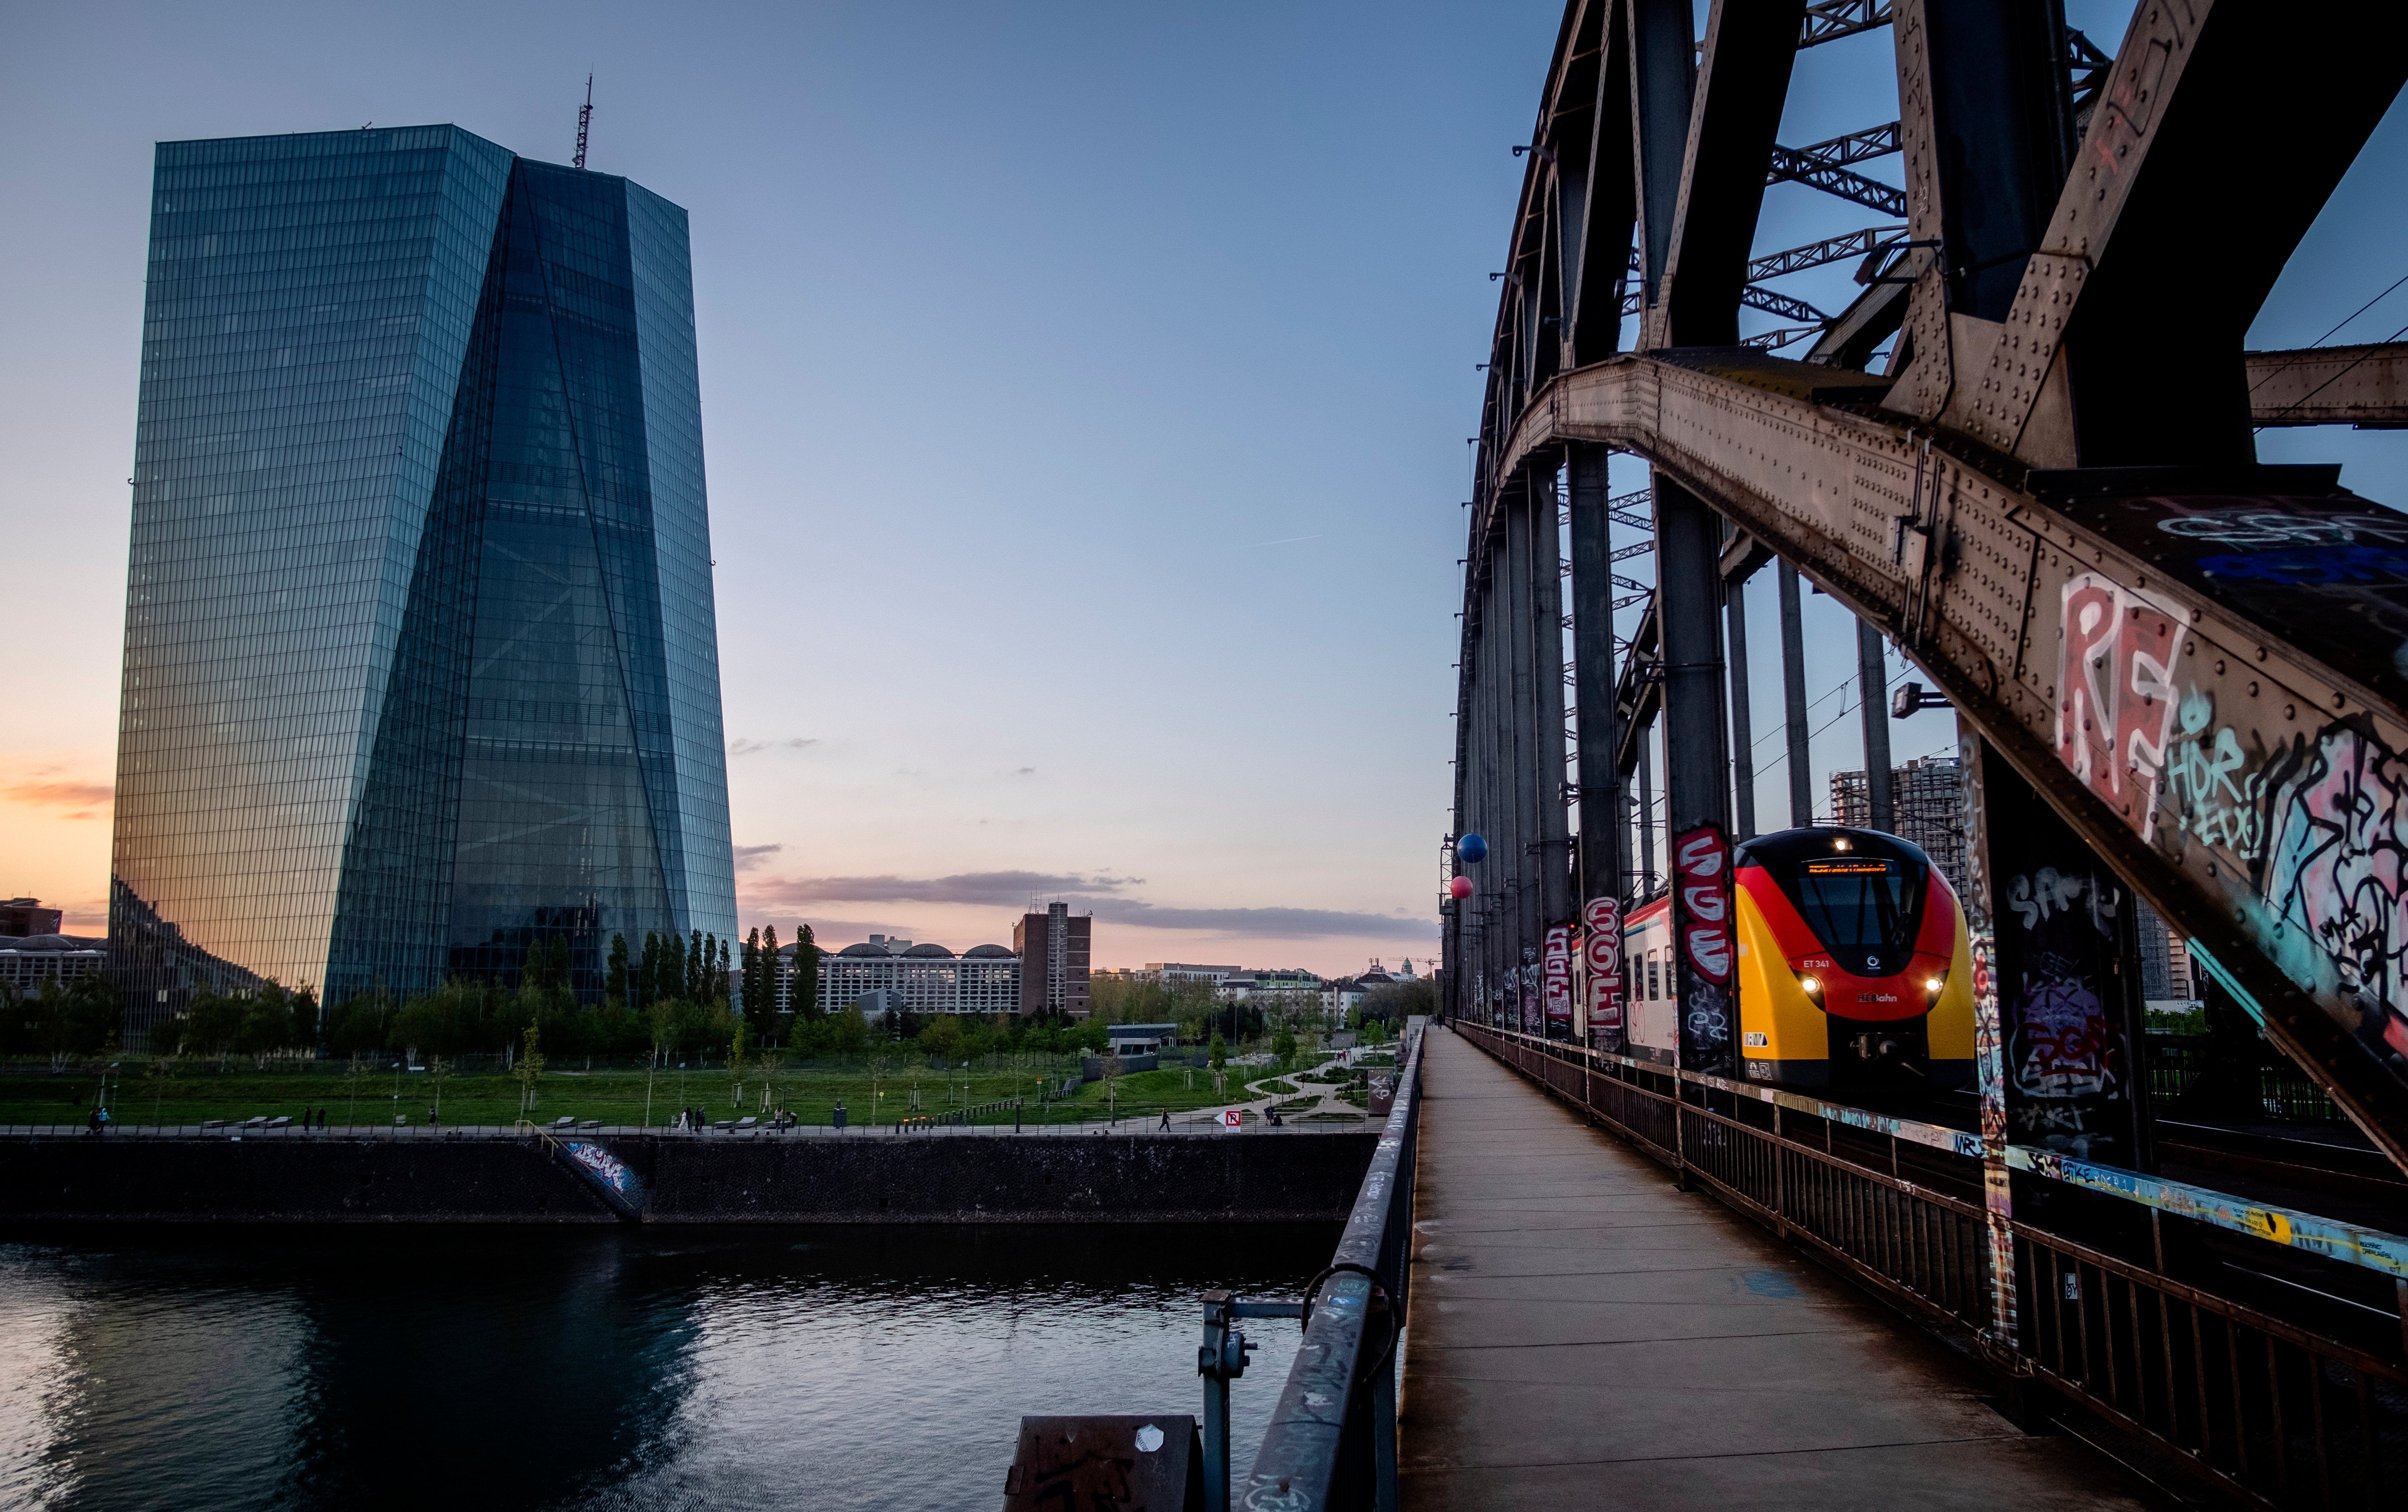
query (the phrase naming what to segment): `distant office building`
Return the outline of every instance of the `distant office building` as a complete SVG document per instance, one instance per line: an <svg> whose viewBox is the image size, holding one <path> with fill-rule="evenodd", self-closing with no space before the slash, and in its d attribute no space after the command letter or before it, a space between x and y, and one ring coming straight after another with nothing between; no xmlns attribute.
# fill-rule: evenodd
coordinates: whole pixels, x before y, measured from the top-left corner
<svg viewBox="0 0 2408 1512"><path fill-rule="evenodd" d="M2168 922L2148 904L2136 899L2142 992L2145 1006L2152 1011L2183 1012L2194 1007L2200 997L2186 940L2173 931Z"/></svg>
<svg viewBox="0 0 2408 1512"><path fill-rule="evenodd" d="M1968 884L1966 843L1962 820L1962 771L1959 757L1944 756L1921 758L1894 769L1892 775L1893 832L1924 849L1960 894ZM1870 809L1865 771L1834 772L1831 781L1834 821L1842 827L1862 828L1870 826Z"/></svg>
<svg viewBox="0 0 2408 1512"><path fill-rule="evenodd" d="M1241 967L1177 963L1147 963L1140 974L1145 979L1160 982L1167 985L1182 982L1203 982L1216 988L1225 979L1243 972Z"/></svg>
<svg viewBox="0 0 2408 1512"><path fill-rule="evenodd" d="M1091 1012L1090 960L1093 918L1089 915L1071 916L1065 902L1051 903L1046 913L1027 913L1014 928L1014 951L1022 962L1020 1012L1025 1015L1048 1014L1083 1020Z"/></svg>
<svg viewBox="0 0 2408 1512"><path fill-rule="evenodd" d="M21 936L0 936L0 989L26 997L38 993L46 983L55 982L65 986L83 977L99 974L107 969L108 958L105 940L62 935L53 932Z"/></svg>
<svg viewBox="0 0 2408 1512"><path fill-rule="evenodd" d="M373 986L408 993L463 972L512 983L530 946L566 938L577 990L598 997L610 937L736 932L686 212L626 180L525 160L453 126L161 143L156 150L136 439L109 930L136 1034L213 974L318 986L330 1004Z"/></svg>
<svg viewBox="0 0 2408 1512"><path fill-rule="evenodd" d="M63 910L42 908L37 898L19 897L0 904L0 936L22 937L57 935L63 928Z"/></svg>
<svg viewBox="0 0 2408 1512"><path fill-rule="evenodd" d="M1312 972L1292 969L1246 971L1224 979L1216 987L1216 995L1224 1000L1243 1001L1257 998L1287 997L1318 999L1325 986L1325 980Z"/></svg>
<svg viewBox="0 0 2408 1512"><path fill-rule="evenodd" d="M945 946L873 934L868 942L821 955L819 1001L823 1012L838 1012L874 992L892 995L877 1000L880 1006L897 1006L912 1014L967 1014L987 1015L1019 1012L1022 997L1023 965L1015 953L998 944L975 945L958 957Z"/></svg>

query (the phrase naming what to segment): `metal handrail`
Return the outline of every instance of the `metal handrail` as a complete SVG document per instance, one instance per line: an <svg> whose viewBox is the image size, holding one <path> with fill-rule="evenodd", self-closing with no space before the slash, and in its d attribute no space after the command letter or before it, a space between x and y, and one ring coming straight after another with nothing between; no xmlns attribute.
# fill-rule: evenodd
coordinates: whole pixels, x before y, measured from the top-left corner
<svg viewBox="0 0 2408 1512"><path fill-rule="evenodd" d="M1955 1147L1926 1136L1939 1128L1865 1114L1841 1120L1839 1106L1461 1021L1463 1037L1725 1201L1978 1350L2005 1379L2042 1384L2057 1398L2155 1445L2164 1462L2252 1505L2388 1505L2408 1467L2408 1372L2370 1317L2334 1335L2315 1319L2273 1317L2263 1288L2225 1298L2199 1284L2209 1273L2169 1274L2157 1215L2183 1217L2391 1276L2408 1314L2408 1280L2398 1276L2398 1238L2019 1145ZM2115 1255L2019 1217L2003 1221L1963 1192L2001 1165L2019 1174L2124 1200L2150 1211L2154 1263ZM1684 1096L1684 1081L1745 1094L1716 1109ZM1889 1135L1886 1161L1853 1130ZM2380 1313L2368 1297L2325 1301ZM1791 1109L1816 1116L1802 1128L1784 1119ZM2050 1412L2010 1387L2025 1411Z"/></svg>
<svg viewBox="0 0 2408 1512"><path fill-rule="evenodd" d="M1424 1031L1415 1038L1401 1073L1391 1110L1330 1266L1323 1273L1300 1345L1249 1474L1233 1489L1233 1506L1297 1512L1370 1507L1385 1512L1397 1505L1395 1360L1406 1317Z"/></svg>
<svg viewBox="0 0 2408 1512"><path fill-rule="evenodd" d="M2009 1144L2002 1158L2010 1168L2271 1243L2317 1254L2398 1278L2408 1279L2408 1237L2362 1228L2308 1213L2253 1202L2207 1188L2074 1159L2042 1147ZM1980 1134L1861 1110L1747 1082L1732 1080L1475 1023L1466 1026L1562 1060L1620 1065L1980 1160L1985 1153ZM1688 1107L1688 1114L1712 1116L1709 1110Z"/></svg>

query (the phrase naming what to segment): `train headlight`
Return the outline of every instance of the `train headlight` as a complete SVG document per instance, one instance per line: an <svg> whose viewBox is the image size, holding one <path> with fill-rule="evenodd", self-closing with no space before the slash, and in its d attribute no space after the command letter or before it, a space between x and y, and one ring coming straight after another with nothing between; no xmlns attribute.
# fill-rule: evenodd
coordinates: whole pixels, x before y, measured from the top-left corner
<svg viewBox="0 0 2408 1512"><path fill-rule="evenodd" d="M1801 975L1799 979L1799 986L1809 997L1821 995L1822 986L1818 978L1812 975Z"/></svg>
<svg viewBox="0 0 2408 1512"><path fill-rule="evenodd" d="M1944 986L1944 978L1938 976L1934 976L1925 980L1924 986L1927 991L1935 994L1939 993Z"/></svg>

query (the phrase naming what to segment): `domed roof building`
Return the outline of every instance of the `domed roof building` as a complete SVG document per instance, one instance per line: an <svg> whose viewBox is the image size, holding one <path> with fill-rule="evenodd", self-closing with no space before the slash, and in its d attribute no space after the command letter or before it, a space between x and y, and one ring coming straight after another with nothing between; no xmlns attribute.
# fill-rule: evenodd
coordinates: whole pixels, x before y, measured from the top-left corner
<svg viewBox="0 0 2408 1512"><path fill-rule="evenodd" d="M917 943L898 936L872 935L867 943L848 946L822 958L818 999L823 1012L839 1012L855 1002L875 1017L893 1004L912 1015L944 1014L996 1015L1016 1013L1020 1008L1021 958L1004 945L976 945L959 957L947 947L934 943Z"/></svg>

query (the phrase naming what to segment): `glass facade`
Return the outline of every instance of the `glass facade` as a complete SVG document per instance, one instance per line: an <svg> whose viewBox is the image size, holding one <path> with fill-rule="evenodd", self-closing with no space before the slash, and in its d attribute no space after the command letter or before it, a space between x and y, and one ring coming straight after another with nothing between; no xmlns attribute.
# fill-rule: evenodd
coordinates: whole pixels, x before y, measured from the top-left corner
<svg viewBox="0 0 2408 1512"><path fill-rule="evenodd" d="M566 937L577 986L593 995L611 934L734 932L734 908L687 232L683 211L624 180L523 160L452 126L161 144L157 158L138 425L110 929L136 1033L199 986L268 976L320 986L330 1002L376 987L406 994L459 972L513 980L531 943Z"/></svg>

